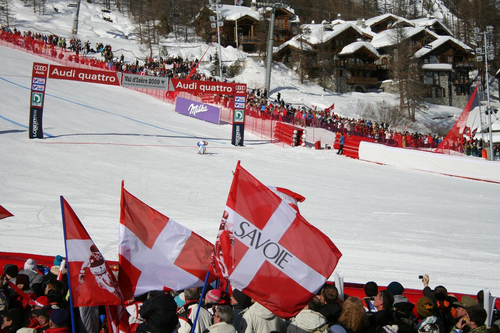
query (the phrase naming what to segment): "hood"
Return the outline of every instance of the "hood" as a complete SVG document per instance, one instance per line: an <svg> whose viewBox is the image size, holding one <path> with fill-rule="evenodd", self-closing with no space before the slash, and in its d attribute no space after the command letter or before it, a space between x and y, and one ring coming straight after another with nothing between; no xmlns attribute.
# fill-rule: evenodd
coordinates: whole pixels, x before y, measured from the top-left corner
<svg viewBox="0 0 500 333"><path fill-rule="evenodd" d="M247 310L251 313L266 320L271 320L273 319L277 316L274 314L269 310L260 304L256 302Z"/></svg>
<svg viewBox="0 0 500 333"><path fill-rule="evenodd" d="M300 312L296 317L292 319L292 323L291 324L295 325L300 328L308 330L313 330L326 324L327 322L326 318L321 314L315 311L310 310L306 309Z"/></svg>

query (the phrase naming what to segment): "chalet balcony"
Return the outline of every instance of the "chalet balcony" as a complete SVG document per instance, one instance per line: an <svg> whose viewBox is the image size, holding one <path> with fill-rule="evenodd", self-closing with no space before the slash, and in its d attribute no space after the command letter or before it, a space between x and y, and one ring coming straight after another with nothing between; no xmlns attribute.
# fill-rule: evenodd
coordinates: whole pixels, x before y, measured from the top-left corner
<svg viewBox="0 0 500 333"><path fill-rule="evenodd" d="M474 69L476 68L476 62L470 61L467 62L459 62L453 63L453 68Z"/></svg>
<svg viewBox="0 0 500 333"><path fill-rule="evenodd" d="M239 39L239 43L242 44L256 44L260 41L258 39L254 37L244 36L240 36Z"/></svg>
<svg viewBox="0 0 500 333"><path fill-rule="evenodd" d="M346 83L349 84L372 84L370 85L376 84L378 83L378 79L374 77L347 77L346 79Z"/></svg>
<svg viewBox="0 0 500 333"><path fill-rule="evenodd" d="M353 64L347 63L346 67L349 69L356 70L368 70L372 71L377 69L377 65L373 64L375 63L357 64Z"/></svg>
<svg viewBox="0 0 500 333"><path fill-rule="evenodd" d="M470 85L472 83L470 79L466 79L462 78L461 79L457 79L453 80L453 84L456 85Z"/></svg>

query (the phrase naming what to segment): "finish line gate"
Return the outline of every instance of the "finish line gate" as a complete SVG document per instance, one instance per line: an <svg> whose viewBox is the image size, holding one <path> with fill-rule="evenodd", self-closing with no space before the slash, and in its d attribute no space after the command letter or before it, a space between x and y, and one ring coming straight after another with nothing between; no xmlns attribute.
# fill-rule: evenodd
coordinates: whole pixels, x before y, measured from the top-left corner
<svg viewBox="0 0 500 333"><path fill-rule="evenodd" d="M33 63L31 86L30 103L29 139L43 139L43 110L46 88L48 79L58 79L127 87L151 89L158 89L170 91L184 91L192 94L207 93L226 95L234 97L234 102L231 108L233 112L232 144L236 146L243 146L244 140L244 129L247 85L240 83L231 83L174 79L159 77L153 77L123 73L119 73L115 71L96 70L38 63Z"/></svg>

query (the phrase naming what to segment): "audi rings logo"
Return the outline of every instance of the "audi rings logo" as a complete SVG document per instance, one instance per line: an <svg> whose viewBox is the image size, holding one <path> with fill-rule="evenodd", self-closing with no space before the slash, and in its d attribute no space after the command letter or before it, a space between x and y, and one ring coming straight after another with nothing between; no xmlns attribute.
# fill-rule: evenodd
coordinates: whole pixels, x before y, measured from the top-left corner
<svg viewBox="0 0 500 333"><path fill-rule="evenodd" d="M34 66L34 70L39 71L44 71L44 72L48 70L48 67L46 65L42 65L38 64Z"/></svg>
<svg viewBox="0 0 500 333"><path fill-rule="evenodd" d="M244 91L246 89L245 85L236 85L235 88L236 91Z"/></svg>

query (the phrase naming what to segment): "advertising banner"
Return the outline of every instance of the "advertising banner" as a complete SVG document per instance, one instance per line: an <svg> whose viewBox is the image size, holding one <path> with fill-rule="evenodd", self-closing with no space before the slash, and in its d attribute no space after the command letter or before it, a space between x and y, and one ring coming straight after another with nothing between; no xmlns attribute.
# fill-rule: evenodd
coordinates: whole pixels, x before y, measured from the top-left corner
<svg viewBox="0 0 500 333"><path fill-rule="evenodd" d="M225 95L235 95L235 84L233 83L216 82L210 81L187 80L183 79L171 79L172 85L175 91L183 91L188 92L193 94L204 93L209 93ZM246 91L246 84L245 89Z"/></svg>
<svg viewBox="0 0 500 333"><path fill-rule="evenodd" d="M237 123L233 124L232 133L232 139L231 141L232 145L237 146L243 146L244 138L244 124L242 123L235 124Z"/></svg>
<svg viewBox="0 0 500 333"><path fill-rule="evenodd" d="M31 84L30 103L29 136L30 139L38 138L43 139L43 132L42 121L45 92L47 81L47 77L50 65L41 63L33 63L32 78Z"/></svg>
<svg viewBox="0 0 500 333"><path fill-rule="evenodd" d="M181 114L207 121L212 123L219 124L220 122L220 108L210 105L201 103L187 99L179 97L177 97L175 111Z"/></svg>
<svg viewBox="0 0 500 333"><path fill-rule="evenodd" d="M119 86L120 84L117 74L117 72L109 71L105 71L95 70L80 68L70 67L55 65L50 65L49 78L54 79L59 79L75 81L102 84Z"/></svg>
<svg viewBox="0 0 500 333"><path fill-rule="evenodd" d="M244 133L245 113L246 105L247 85L245 84L237 83L234 85L235 89L234 104L233 127L232 144L236 146L244 146Z"/></svg>
<svg viewBox="0 0 500 333"><path fill-rule="evenodd" d="M164 77L148 76L132 74L122 73L122 87L135 88L155 89L162 90L168 90L168 77Z"/></svg>

